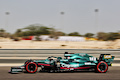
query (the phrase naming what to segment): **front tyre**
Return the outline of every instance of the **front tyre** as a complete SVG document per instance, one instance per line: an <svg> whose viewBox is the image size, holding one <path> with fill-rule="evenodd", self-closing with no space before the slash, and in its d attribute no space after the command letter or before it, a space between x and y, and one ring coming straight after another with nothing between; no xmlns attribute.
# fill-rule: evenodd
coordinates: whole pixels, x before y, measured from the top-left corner
<svg viewBox="0 0 120 80"><path fill-rule="evenodd" d="M103 73L107 72L108 68L108 64L106 62L102 61L98 63L96 67L96 72Z"/></svg>
<svg viewBox="0 0 120 80"><path fill-rule="evenodd" d="M38 67L36 63L32 62L29 62L28 65L27 63L25 68L28 73L33 73L37 72Z"/></svg>
<svg viewBox="0 0 120 80"><path fill-rule="evenodd" d="M25 65L28 64L30 62L34 61L32 60L28 60L24 63Z"/></svg>

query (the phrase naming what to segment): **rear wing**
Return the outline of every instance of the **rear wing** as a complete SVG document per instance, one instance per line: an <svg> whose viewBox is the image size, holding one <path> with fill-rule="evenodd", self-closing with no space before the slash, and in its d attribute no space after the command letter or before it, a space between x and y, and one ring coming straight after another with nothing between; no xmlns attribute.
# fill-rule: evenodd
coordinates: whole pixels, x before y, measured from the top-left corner
<svg viewBox="0 0 120 80"><path fill-rule="evenodd" d="M99 60L110 59L114 59L115 56L113 56L110 54L100 54Z"/></svg>
<svg viewBox="0 0 120 80"><path fill-rule="evenodd" d="M112 61L114 60L115 56L113 56L110 54L100 54L99 61L104 61L110 66Z"/></svg>

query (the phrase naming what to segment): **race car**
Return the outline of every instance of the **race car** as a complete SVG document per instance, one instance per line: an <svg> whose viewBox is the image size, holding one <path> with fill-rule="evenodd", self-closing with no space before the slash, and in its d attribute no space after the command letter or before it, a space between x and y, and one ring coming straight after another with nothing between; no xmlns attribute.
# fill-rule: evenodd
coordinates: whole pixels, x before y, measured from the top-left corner
<svg viewBox="0 0 120 80"><path fill-rule="evenodd" d="M71 53L65 52L64 54L64 58L60 57L56 57L52 56L47 58L48 59L42 60L27 60L24 64L24 65L17 67L11 67L10 73L17 73L21 72L36 73L38 71L38 67L40 69L39 73L40 71L55 72L70 71L74 72L73 71L89 70L94 70L96 72L102 73L106 73L108 69L109 68L107 67L112 65L112 61L114 60L114 56L112 56L109 54L100 54L100 55L99 59L95 57L89 55L85 53Z"/></svg>

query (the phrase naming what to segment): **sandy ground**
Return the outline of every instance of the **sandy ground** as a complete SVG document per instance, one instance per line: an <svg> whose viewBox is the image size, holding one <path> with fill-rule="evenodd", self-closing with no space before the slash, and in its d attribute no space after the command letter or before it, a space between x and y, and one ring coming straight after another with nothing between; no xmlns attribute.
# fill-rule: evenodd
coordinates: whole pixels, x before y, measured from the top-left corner
<svg viewBox="0 0 120 80"><path fill-rule="evenodd" d="M26 40L18 41L13 41L9 39L0 39L0 48L3 49L120 49L120 40L112 41L92 41L76 42L60 41L30 41L28 40L24 41Z"/></svg>

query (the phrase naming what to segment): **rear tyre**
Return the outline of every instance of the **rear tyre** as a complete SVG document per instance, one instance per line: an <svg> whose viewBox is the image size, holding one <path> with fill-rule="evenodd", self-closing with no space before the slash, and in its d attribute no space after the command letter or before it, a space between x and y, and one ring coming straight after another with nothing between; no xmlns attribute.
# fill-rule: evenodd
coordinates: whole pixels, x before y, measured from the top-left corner
<svg viewBox="0 0 120 80"><path fill-rule="evenodd" d="M108 69L108 64L106 62L102 61L98 63L95 70L96 70L96 72L102 73L106 73Z"/></svg>
<svg viewBox="0 0 120 80"><path fill-rule="evenodd" d="M25 68L28 73L33 73L37 72L38 67L36 63L32 62L29 62L28 65L27 63Z"/></svg>

